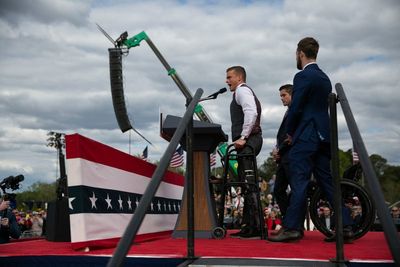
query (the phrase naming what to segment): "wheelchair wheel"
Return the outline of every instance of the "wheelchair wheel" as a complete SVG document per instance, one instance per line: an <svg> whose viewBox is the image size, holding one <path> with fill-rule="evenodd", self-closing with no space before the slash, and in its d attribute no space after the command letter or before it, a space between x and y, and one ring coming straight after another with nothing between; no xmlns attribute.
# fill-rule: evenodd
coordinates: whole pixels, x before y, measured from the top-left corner
<svg viewBox="0 0 400 267"><path fill-rule="evenodd" d="M212 232L212 237L215 239L223 239L226 235L226 230L224 228L220 227L215 227Z"/></svg>
<svg viewBox="0 0 400 267"><path fill-rule="evenodd" d="M360 238L368 232L374 221L375 217L375 208L367 191L363 187L351 180L344 179L341 181L342 199L345 206L352 209L352 213L354 213L354 226L353 224L354 239ZM318 210L328 202L322 192L321 188L317 188L311 198L310 205L310 216L312 221L317 229L326 236L332 236L332 230L328 229L322 219L319 217Z"/></svg>

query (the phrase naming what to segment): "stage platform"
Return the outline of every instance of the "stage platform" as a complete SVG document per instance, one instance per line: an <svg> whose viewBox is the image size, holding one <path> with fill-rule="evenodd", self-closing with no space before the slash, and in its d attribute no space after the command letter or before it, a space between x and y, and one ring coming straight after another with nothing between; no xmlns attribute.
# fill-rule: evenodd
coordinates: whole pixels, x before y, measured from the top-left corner
<svg viewBox="0 0 400 267"><path fill-rule="evenodd" d="M227 237L221 240L209 239L195 239L195 254L196 258L189 266L197 267L204 266L316 266L336 266L329 260L336 257L336 244L323 242L324 236L317 231L305 232L305 236L301 241L294 243L274 243L263 240L244 240ZM73 250L69 242L50 242L43 239L14 242L0 245L0 266L14 267L23 266L75 266L105 266L112 255L115 248L94 249L87 252ZM181 266L186 265L187 245L187 239L174 239L169 236L132 245L127 257L124 262L124 266ZM394 262L384 236L383 232L369 232L367 235L351 244L344 244L344 253L347 260L346 266L354 267L367 266L395 266Z"/></svg>

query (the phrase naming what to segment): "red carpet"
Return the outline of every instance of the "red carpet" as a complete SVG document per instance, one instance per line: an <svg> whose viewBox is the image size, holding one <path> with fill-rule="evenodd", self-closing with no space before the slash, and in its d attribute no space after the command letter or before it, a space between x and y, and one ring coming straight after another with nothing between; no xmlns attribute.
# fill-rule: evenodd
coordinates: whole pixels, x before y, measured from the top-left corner
<svg viewBox="0 0 400 267"><path fill-rule="evenodd" d="M247 240L233 239L228 237L222 240L206 239L195 239L195 255L198 257L213 258L231 258L286 259L319 260L326 261L336 257L336 243L327 243L323 241L323 235L316 231L305 233L305 237L299 242L295 243L274 243L263 240ZM99 256L111 256L115 248L94 250L87 252L74 251L71 247L70 243L62 242L50 242L42 239L22 242L17 242L0 245L0 256L42 256L49 255L72 256L82 256L86 255ZM345 258L350 261L373 262L394 262L385 240L383 232L369 232L367 235L351 244L345 244L344 248ZM130 257L173 258L185 258L187 252L186 247L187 243L186 239L178 239L166 238L136 244L131 247L129 254Z"/></svg>

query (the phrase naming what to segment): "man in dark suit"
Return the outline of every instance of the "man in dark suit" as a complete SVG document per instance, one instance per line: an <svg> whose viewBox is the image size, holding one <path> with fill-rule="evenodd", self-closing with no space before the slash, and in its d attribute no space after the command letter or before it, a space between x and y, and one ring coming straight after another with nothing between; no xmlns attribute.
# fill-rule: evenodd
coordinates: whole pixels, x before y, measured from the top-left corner
<svg viewBox="0 0 400 267"><path fill-rule="evenodd" d="M329 77L316 65L316 60L319 48L318 42L313 37L306 37L298 43L296 54L297 68L301 71L296 74L294 78L292 100L288 113L286 126L287 140L292 146L289 153L290 169L290 180L291 192L290 203L285 217L283 223L284 229L279 235L268 238L270 241L279 242L298 240L302 238L301 230L306 198L306 193L310 178L312 173L322 189L331 203L333 203L333 183L330 168L330 121L328 111L328 97L332 90L332 86ZM350 216L344 216L344 226L351 224ZM344 233L344 238L352 238L351 229L348 233Z"/></svg>
<svg viewBox="0 0 400 267"><path fill-rule="evenodd" d="M277 136L277 140L276 147L272 150L272 155L277 165L276 177L274 189L274 196L279 206L280 211L283 219L285 216L289 201L287 193L287 190L289 182L289 164L288 153L290 147L286 141L287 137L286 132L286 120L288 111L286 111L278 131ZM292 90L293 85L289 84L285 84L279 88L280 96L283 106L289 107L291 102Z"/></svg>

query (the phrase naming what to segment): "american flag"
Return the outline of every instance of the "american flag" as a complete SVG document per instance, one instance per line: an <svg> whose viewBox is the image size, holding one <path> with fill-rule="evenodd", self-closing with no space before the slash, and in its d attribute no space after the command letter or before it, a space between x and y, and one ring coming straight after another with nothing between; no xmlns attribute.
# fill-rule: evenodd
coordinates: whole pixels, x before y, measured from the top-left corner
<svg viewBox="0 0 400 267"><path fill-rule="evenodd" d="M147 161L148 157L148 146L146 146L142 153L140 157L142 160Z"/></svg>
<svg viewBox="0 0 400 267"><path fill-rule="evenodd" d="M357 164L359 161L358 153L355 151L352 152L353 165Z"/></svg>
<svg viewBox="0 0 400 267"><path fill-rule="evenodd" d="M352 155L353 165L357 164L359 161L358 153L357 152L353 143Z"/></svg>
<svg viewBox="0 0 400 267"><path fill-rule="evenodd" d="M183 150L182 146L179 146L173 155L171 160L170 163L170 167L172 168L176 168L182 166L184 162L183 151Z"/></svg>
<svg viewBox="0 0 400 267"><path fill-rule="evenodd" d="M212 153L210 155L210 166L215 166L216 164L216 152Z"/></svg>

